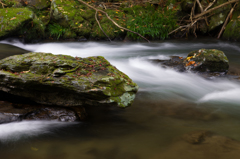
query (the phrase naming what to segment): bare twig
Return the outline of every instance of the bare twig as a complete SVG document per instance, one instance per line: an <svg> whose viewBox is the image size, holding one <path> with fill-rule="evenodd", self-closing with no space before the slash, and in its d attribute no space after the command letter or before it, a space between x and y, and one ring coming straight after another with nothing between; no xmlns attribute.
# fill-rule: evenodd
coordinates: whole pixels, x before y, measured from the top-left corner
<svg viewBox="0 0 240 159"><path fill-rule="evenodd" d="M215 0L209 4L204 10L205 11L206 11L217 1Z"/></svg>
<svg viewBox="0 0 240 159"><path fill-rule="evenodd" d="M192 9L190 17L190 24L182 26L181 26L178 28L174 30L167 35L169 35L181 29L188 29L188 30L195 25L195 23L202 19L205 19L210 16L214 14L209 15L206 17L205 18L206 14L210 13L215 10L229 4L237 2L238 4L239 0L234 0L227 2L215 7L208 10L206 9L210 8L215 1L216 0L214 0L212 4L208 4L210 5L201 13L192 17L192 16L194 12L193 11L195 8L195 3ZM195 32L196 28L193 28L193 34L195 34ZM198 4L200 4L199 0L197 0L195 1L199 3ZM200 5L199 5L200 7L201 9L202 7ZM198 26L196 26L197 28L198 30Z"/></svg>
<svg viewBox="0 0 240 159"><path fill-rule="evenodd" d="M3 9L5 5L6 7L6 4L5 4L0 0L0 2L2 6Z"/></svg>
<svg viewBox="0 0 240 159"><path fill-rule="evenodd" d="M104 31L101 26L101 25L98 20L97 15L98 11L96 11L95 16L95 18L99 26L99 27L105 35L109 40L111 43L111 40L108 36Z"/></svg>
<svg viewBox="0 0 240 159"><path fill-rule="evenodd" d="M203 8L199 0L196 0L198 4L201 11L202 14L203 12Z"/></svg>
<svg viewBox="0 0 240 159"><path fill-rule="evenodd" d="M181 26L178 28L174 30L167 35L169 35L183 28L188 28L193 26L197 21L196 19L194 22L187 25Z"/></svg>
<svg viewBox="0 0 240 159"><path fill-rule="evenodd" d="M196 0L194 2L194 4L192 8L190 17L191 23L192 21L193 16L195 16L195 12Z"/></svg>
<svg viewBox="0 0 240 159"><path fill-rule="evenodd" d="M80 2L88 6L88 7L93 9L98 12L101 12L106 15L107 18L115 25L119 28L125 30L129 32L131 32L135 34L136 34L144 39L150 43L151 42L140 34L136 32L132 31L117 24L114 20L110 18L108 14L105 12L90 5L82 0L77 0Z"/></svg>
<svg viewBox="0 0 240 159"><path fill-rule="evenodd" d="M228 21L229 21L229 19L232 14L234 10L234 9L238 3L239 2L235 3L235 4L230 11L221 29L219 33L217 38L219 39L223 31L224 31Z"/></svg>
<svg viewBox="0 0 240 159"><path fill-rule="evenodd" d="M207 14L217 9L229 4L234 3L240 1L238 0L234 0L227 2L215 7L208 10L193 17L194 19L195 17L195 19Z"/></svg>
<svg viewBox="0 0 240 159"><path fill-rule="evenodd" d="M202 14L204 11L202 6L199 0L196 0L198 4L201 11ZM207 27L209 25L206 17L204 17L205 23L206 21Z"/></svg>

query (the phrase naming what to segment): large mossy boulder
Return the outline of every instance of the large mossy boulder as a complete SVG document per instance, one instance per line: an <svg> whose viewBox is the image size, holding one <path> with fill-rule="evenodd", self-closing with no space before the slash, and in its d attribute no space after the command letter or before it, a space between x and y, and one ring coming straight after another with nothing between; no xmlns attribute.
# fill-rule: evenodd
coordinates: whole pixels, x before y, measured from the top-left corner
<svg viewBox="0 0 240 159"><path fill-rule="evenodd" d="M17 36L25 38L27 40L42 38L44 35L44 26L40 20L36 16L33 11L30 10L26 8L6 8L4 9L0 9L0 38L12 36Z"/></svg>
<svg viewBox="0 0 240 159"><path fill-rule="evenodd" d="M201 49L199 50L190 52L183 62L186 69L188 70L204 72L227 72L229 67L229 63L228 59L224 53L222 51L214 49Z"/></svg>
<svg viewBox="0 0 240 159"><path fill-rule="evenodd" d="M40 104L64 106L96 105L116 105L120 107L125 107L131 105L135 97L138 87L129 77L110 64L105 58L100 56L96 57L90 57L86 58L74 57L63 55L54 55L50 53L27 53L27 54L11 56L4 59L0 60L0 90L15 95L26 97Z"/></svg>

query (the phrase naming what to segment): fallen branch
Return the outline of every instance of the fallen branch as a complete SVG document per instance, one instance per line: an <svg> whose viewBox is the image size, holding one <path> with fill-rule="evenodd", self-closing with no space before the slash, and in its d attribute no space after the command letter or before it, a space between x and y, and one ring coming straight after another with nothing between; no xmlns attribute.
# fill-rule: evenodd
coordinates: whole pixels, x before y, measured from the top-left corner
<svg viewBox="0 0 240 159"><path fill-rule="evenodd" d="M2 8L5 8L3 7L8 5L5 4L0 0L0 2L2 6Z"/></svg>
<svg viewBox="0 0 240 159"><path fill-rule="evenodd" d="M202 14L204 11L202 6L199 0L197 0L197 2L201 11ZM206 23L207 27L209 25L206 17L204 17L204 19Z"/></svg>
<svg viewBox="0 0 240 159"><path fill-rule="evenodd" d="M215 10L229 4L239 2L239 0L233 0L222 4L213 8L209 9L213 4L216 0L215 0L207 6L208 7L204 9L204 11L201 5L199 0L195 0L194 5L192 8L191 14L190 17L190 24L182 26L181 26L178 28L174 30L167 35L169 35L179 30L184 28L185 29L191 30L189 29L197 22L202 19L206 19L205 20L207 23L206 18L210 16L205 17L206 14L210 13ZM196 1L199 5L200 9L201 9L201 13L194 16L191 16L194 14L193 10L195 10L195 5ZM196 36L195 32L196 28L193 28L193 34ZM202 13L202 9L203 11ZM207 10L208 9L210 10ZM221 33L222 35L222 32Z"/></svg>
<svg viewBox="0 0 240 159"><path fill-rule="evenodd" d="M108 36L104 31L101 26L100 22L98 20L97 15L98 11L96 11L95 16L95 18L100 28L105 35L109 40L111 43L111 40Z"/></svg>
<svg viewBox="0 0 240 159"><path fill-rule="evenodd" d="M204 10L205 11L206 11L217 1L215 0L209 4Z"/></svg>
<svg viewBox="0 0 240 159"><path fill-rule="evenodd" d="M194 25L197 21L196 19L195 21L187 25L181 26L178 28L174 30L167 35L169 35L183 28L188 28Z"/></svg>
<svg viewBox="0 0 240 159"><path fill-rule="evenodd" d="M219 33L217 38L219 39L223 31L224 31L228 21L233 12L235 8L238 3L239 2L235 3L235 4L230 11L221 29Z"/></svg>
<svg viewBox="0 0 240 159"><path fill-rule="evenodd" d="M96 8L81 0L77 0L80 2L86 5L90 8L94 9L96 12L100 12L106 15L107 18L115 25L119 28L135 34L136 34L144 39L150 43L151 42L140 34L136 32L130 30L119 25L112 19L111 19L107 13L101 10Z"/></svg>
<svg viewBox="0 0 240 159"><path fill-rule="evenodd" d="M215 7L208 10L193 17L194 19L195 17L195 19L207 14L217 9L229 4L234 3L240 1L238 0L234 0L227 2Z"/></svg>
<svg viewBox="0 0 240 159"><path fill-rule="evenodd" d="M192 24L193 22L193 16L195 16L195 10L196 2L199 0L195 0L194 3L194 4L191 11L190 20ZM197 37L195 31L195 29L193 31L193 32L195 36L196 37ZM188 32L190 29L191 28L188 28ZM197 27L193 27L195 28L196 28Z"/></svg>

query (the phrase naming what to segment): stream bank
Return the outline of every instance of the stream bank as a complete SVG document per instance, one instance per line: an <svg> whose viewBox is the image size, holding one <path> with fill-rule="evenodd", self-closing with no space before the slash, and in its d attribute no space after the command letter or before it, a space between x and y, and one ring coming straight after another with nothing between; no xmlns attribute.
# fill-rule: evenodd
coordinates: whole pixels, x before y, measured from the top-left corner
<svg viewBox="0 0 240 159"><path fill-rule="evenodd" d="M38 42L44 40L57 40L78 41L95 40L108 41L108 39L101 30L95 18L95 11L76 0L51 0L53 1L47 0L1 0L7 6L0 8L0 38L3 39L11 37L22 39L25 42ZM141 2L123 1L119 0L110 2L100 1L93 1L87 3L98 9L104 10L116 22L120 25L126 28L139 33L149 40L163 40L169 38L186 38L194 35L190 33L193 32L182 31L174 33L169 36L167 34L179 27L180 22L188 21L188 19L184 19L189 15L194 4L194 0L174 0ZM197 30L195 30L198 36L217 37L218 34L231 8L232 3L214 11L214 15L208 17L207 22L203 20L197 23ZM138 35L126 31L117 27L104 15L98 12L97 16L102 28L111 40L120 41L142 41ZM239 40L240 27L239 15L240 17L240 5L238 4L234 11L228 24L221 38L232 40ZM207 7L212 1L203 0L201 3L203 7ZM215 7L224 3L225 3L225 0L218 0L212 7ZM195 13L201 13L197 8Z"/></svg>

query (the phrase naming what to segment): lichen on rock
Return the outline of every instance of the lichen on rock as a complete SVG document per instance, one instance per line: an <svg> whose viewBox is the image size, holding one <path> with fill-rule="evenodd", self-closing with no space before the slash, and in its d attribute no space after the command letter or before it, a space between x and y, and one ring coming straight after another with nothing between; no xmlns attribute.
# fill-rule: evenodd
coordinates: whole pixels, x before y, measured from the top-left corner
<svg viewBox="0 0 240 159"><path fill-rule="evenodd" d="M67 56L68 55L54 55L50 53L27 53L27 54L11 56L0 61L0 90L16 95L26 97L36 102L41 104L65 106L94 105L99 105L103 104L112 105L116 105L120 107L125 107L131 105L138 89L138 86L126 75L110 64L105 58L100 56L84 58Z"/></svg>

